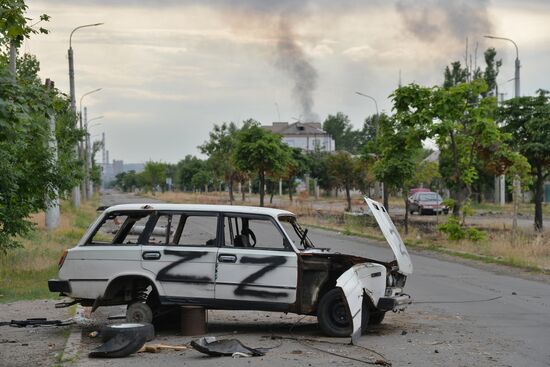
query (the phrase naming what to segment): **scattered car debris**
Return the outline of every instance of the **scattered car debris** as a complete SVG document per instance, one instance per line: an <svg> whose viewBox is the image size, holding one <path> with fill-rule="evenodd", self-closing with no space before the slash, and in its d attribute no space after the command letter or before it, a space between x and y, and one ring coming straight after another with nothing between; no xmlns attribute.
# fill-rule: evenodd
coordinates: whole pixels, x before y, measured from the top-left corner
<svg viewBox="0 0 550 367"><path fill-rule="evenodd" d="M253 348L246 346L236 339L230 339L218 340L214 337L203 337L191 342L191 346L196 350L202 353L212 356L243 356L242 354L249 356L264 356L266 352L269 348Z"/></svg>
<svg viewBox="0 0 550 367"><path fill-rule="evenodd" d="M48 320L45 318L31 318L24 320L12 320L8 322L0 322L0 326L8 325L14 327L24 327L31 326L29 327L46 326L65 326L70 325L74 323L74 319L58 320Z"/></svg>
<svg viewBox="0 0 550 367"><path fill-rule="evenodd" d="M144 335L136 335L132 337L122 334L118 334L100 346L96 348L89 353L89 358L121 358L137 352L145 343L146 339Z"/></svg>
<svg viewBox="0 0 550 367"><path fill-rule="evenodd" d="M115 336L119 334L127 335L132 336L138 329L140 334L144 335L146 337L146 341L152 341L155 337L155 333L154 328L152 324L140 323L122 323L118 324L112 324L104 326L99 333L101 337L103 342L106 342Z"/></svg>
<svg viewBox="0 0 550 367"><path fill-rule="evenodd" d="M91 332L87 335L91 338L96 338L99 334L100 336L100 332L98 331L93 331Z"/></svg>
<svg viewBox="0 0 550 367"><path fill-rule="evenodd" d="M89 353L89 358L118 358L125 357L131 354L138 352L143 346L152 333L154 338L154 327L150 324L130 324L126 323L122 324L109 325L103 329L102 336L104 344L96 348Z"/></svg>
<svg viewBox="0 0 550 367"><path fill-rule="evenodd" d="M189 349L189 346L183 345L178 345L156 344L145 344L145 345L141 347L138 351L138 353L158 353L162 351L162 350L183 351Z"/></svg>

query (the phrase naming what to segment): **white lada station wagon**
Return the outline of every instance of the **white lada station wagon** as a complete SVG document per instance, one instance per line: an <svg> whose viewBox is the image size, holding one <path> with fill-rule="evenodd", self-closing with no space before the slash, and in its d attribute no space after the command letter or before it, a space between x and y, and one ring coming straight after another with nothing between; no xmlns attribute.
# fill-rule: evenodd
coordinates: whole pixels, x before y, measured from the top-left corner
<svg viewBox="0 0 550 367"><path fill-rule="evenodd" d="M127 321L150 322L170 305L193 305L213 309L259 310L289 312L306 315L317 315L321 329L330 336L350 336L355 338L370 325L379 324L387 311L404 308L411 298L403 292L407 276L412 274L412 263L404 244L384 207L371 199L365 198L370 212L376 219L395 256L395 260L389 262L332 252L328 249L316 249L307 235L308 231L299 225L294 214L287 211L267 208L236 206L173 204L136 204L118 205L106 208L84 235L77 246L66 251L60 261L58 279L49 281L49 290L73 298L72 302L94 307L127 304Z"/></svg>

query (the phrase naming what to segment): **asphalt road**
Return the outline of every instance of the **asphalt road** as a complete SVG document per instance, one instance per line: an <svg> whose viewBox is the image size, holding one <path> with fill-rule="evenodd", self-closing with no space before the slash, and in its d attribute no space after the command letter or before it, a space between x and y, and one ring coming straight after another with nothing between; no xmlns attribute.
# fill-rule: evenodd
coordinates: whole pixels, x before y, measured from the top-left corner
<svg viewBox="0 0 550 367"><path fill-rule="evenodd" d="M550 278L543 276L536 277L511 268L469 262L426 252L411 252L415 273L408 279L406 290L417 301L403 313L389 314L383 324L372 329L360 339L360 344L380 352L395 366L474 366L550 366ZM307 317L294 328L293 336L316 338L330 343L310 343L310 346L283 338L279 346L264 357L254 359L252 363L258 366L293 365L361 365L360 362L345 359L315 350L311 346L368 361L378 358L366 350L341 344L343 340L323 338L316 326L314 317ZM228 333L253 347L275 345L278 341L265 337L270 335L291 336L288 330L301 317L274 313L209 311L209 330L212 335L224 335ZM309 235L318 247L329 247L337 251L381 259L391 259L392 253L388 246L382 243L310 228ZM191 350L182 353L168 352L117 360L117 365L134 367L160 363L166 366L176 365L213 366L222 362L218 359L205 358ZM152 201L146 199L114 193L103 196L104 204ZM190 341L174 332L166 332L160 335L160 342L180 344ZM84 353L76 364L80 366L104 366L110 362L88 359ZM247 360L224 358L223 364L241 366L251 362ZM83 339L83 348L91 348L95 342Z"/></svg>

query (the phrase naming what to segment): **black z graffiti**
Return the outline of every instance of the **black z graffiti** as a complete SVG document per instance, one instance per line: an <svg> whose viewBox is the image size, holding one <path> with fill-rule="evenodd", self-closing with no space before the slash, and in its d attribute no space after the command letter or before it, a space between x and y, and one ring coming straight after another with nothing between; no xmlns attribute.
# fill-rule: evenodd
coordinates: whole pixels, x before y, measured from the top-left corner
<svg viewBox="0 0 550 367"><path fill-rule="evenodd" d="M176 250L164 249L164 255L174 255L182 258L178 260L165 267L159 271L156 278L158 281L171 282L178 282L199 283L212 282L212 278L205 276L201 276L178 274L170 274L170 271L179 265L192 260L197 259L204 256L208 254L208 252L174 251Z"/></svg>
<svg viewBox="0 0 550 367"><path fill-rule="evenodd" d="M289 296L287 292L276 292L259 290L249 289L250 285L267 273L286 263L287 259L282 256L273 256L260 258L243 256L240 260L240 263L245 264L267 264L266 266L246 277L237 287L234 292L236 295L261 297L266 298L276 298Z"/></svg>

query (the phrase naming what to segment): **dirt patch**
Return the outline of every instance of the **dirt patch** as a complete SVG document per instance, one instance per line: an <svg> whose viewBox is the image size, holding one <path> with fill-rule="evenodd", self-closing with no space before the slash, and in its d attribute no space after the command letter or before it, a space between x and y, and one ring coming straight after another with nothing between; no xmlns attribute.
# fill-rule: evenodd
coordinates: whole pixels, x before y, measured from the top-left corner
<svg viewBox="0 0 550 367"><path fill-rule="evenodd" d="M0 365L4 367L52 366L58 361L64 348L70 327L53 327L55 326L17 328L9 326L0 326ZM64 319L69 318L68 309L54 309L55 301L47 300L37 300L35 301L23 301L4 304L0 304L0 321L21 320L40 317L51 319Z"/></svg>

